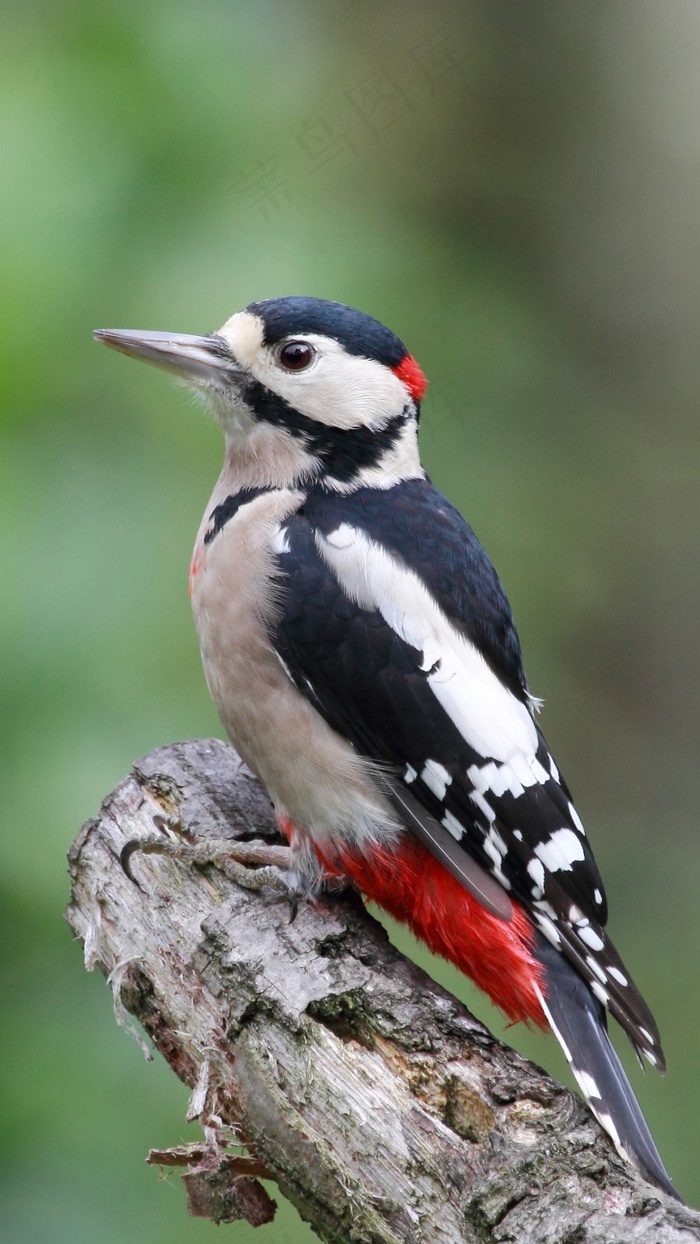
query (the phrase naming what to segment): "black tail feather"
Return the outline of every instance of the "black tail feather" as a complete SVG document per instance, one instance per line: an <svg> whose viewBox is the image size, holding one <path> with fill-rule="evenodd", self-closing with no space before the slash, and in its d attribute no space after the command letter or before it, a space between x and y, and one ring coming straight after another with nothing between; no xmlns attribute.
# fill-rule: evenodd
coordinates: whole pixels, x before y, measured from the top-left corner
<svg viewBox="0 0 700 1244"><path fill-rule="evenodd" d="M552 1028L560 1043L579 1086L592 1112L610 1136L621 1155L634 1164L646 1178L672 1197L681 1200L667 1173L623 1067L608 1035L604 1008L592 994L587 984L561 954L539 935L534 953L545 970L546 994L544 1006Z"/></svg>

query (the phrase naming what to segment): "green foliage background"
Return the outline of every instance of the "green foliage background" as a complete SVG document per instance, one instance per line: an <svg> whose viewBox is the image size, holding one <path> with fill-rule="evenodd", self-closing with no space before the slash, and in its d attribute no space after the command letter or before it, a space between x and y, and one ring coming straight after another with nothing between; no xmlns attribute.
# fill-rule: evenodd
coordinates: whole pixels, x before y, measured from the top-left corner
<svg viewBox="0 0 700 1244"><path fill-rule="evenodd" d="M214 1226L188 1219L176 1178L162 1185L142 1161L147 1150L197 1133L183 1124L186 1092L158 1062L147 1066L134 1043L115 1027L104 981L87 976L61 916L67 897L64 854L80 825L139 755L170 740L220 731L201 673L185 588L190 545L220 462L219 433L165 376L99 349L89 338L93 326L209 331L253 298L303 292L356 304L386 322L407 341L433 382L424 407L423 453L432 476L464 510L496 561L516 611L533 688L547 699L543 724L587 821L611 898L613 934L659 1018L671 1068L665 1081L632 1073L646 1113L682 1193L700 1199L697 1035L700 1024L698 877L699 601L700 183L700 14L689 0L500 1L246 4L241 0L6 0L0 19L0 427L2 778L0 857L0 1053L1 1239L16 1244L146 1244L214 1239ZM567 1075L553 1043L513 1029L506 1038L560 1076ZM311 1235L289 1208L258 1238L296 1244ZM499 1018L447 967L430 967L500 1032ZM249 1227L220 1229L243 1243Z"/></svg>

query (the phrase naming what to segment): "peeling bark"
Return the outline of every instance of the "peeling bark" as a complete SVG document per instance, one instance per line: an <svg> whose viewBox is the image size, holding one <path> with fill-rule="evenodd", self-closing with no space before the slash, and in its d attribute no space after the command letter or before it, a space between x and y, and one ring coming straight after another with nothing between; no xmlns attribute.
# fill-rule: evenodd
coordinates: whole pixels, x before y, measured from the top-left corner
<svg viewBox="0 0 700 1244"><path fill-rule="evenodd" d="M516 1241L520 1244L683 1244L700 1239L700 1216L649 1186L617 1157L606 1137L578 1098L495 1039L461 1004L393 948L382 929L352 893L301 904L295 921L279 895L242 889L214 866L186 864L171 856L133 855L133 882L120 867L119 854L126 841L159 832L195 843L216 839L277 841L268 799L232 749L215 739L162 748L139 761L78 836L69 855L72 889L67 921L84 944L86 967L99 966L111 984L118 1021L134 1017L192 1093L189 1113L203 1124L203 1144L151 1154L152 1162L184 1166L191 1211L222 1221L270 1222L275 1205L257 1178L270 1176L324 1241L364 1244L469 1244Z"/></svg>

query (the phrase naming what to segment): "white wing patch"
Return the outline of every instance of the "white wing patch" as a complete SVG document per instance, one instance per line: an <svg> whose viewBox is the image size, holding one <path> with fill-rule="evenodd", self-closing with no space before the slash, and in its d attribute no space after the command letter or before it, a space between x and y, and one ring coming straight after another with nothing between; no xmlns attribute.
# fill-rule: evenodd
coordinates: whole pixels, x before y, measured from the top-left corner
<svg viewBox="0 0 700 1244"><path fill-rule="evenodd" d="M491 872L506 890L511 890L511 883L502 871L503 862L507 854L507 844L497 829L492 825L484 839L483 850L491 861Z"/></svg>
<svg viewBox="0 0 700 1244"><path fill-rule="evenodd" d="M528 864L527 871L533 883L533 897L536 899L541 899L544 893L545 877L545 869L543 863L537 859L532 859Z"/></svg>
<svg viewBox="0 0 700 1244"><path fill-rule="evenodd" d="M568 808L572 823L579 832L580 833L585 836L585 828L573 803L569 802Z"/></svg>
<svg viewBox="0 0 700 1244"><path fill-rule="evenodd" d="M470 746L481 755L492 757L510 770L502 779L509 788L511 783L532 784L539 779L533 772L538 741L536 727L526 705L519 701L495 675L475 646L455 629L420 578L359 529L343 523L325 537L316 532L317 547L349 597L363 607L380 612L387 623L408 644L423 653L423 665L430 690Z"/></svg>
<svg viewBox="0 0 700 1244"><path fill-rule="evenodd" d="M592 928L587 923L585 926L579 925L577 928L578 935L585 945L597 952L602 951L605 945L604 939ZM613 968L608 970L612 972ZM627 983L625 981L620 983Z"/></svg>
<svg viewBox="0 0 700 1244"><path fill-rule="evenodd" d="M553 832L546 841L535 846L534 852L550 872L563 871L571 871L575 862L583 861L585 857L584 848L578 836L572 829L562 828Z"/></svg>
<svg viewBox="0 0 700 1244"><path fill-rule="evenodd" d="M498 764L492 761L482 766L472 765L467 771L467 775L475 790L482 794L491 793L498 798L508 791L515 798L522 795L526 787L545 783L550 776L537 759L530 759L521 753L516 753L506 763Z"/></svg>
<svg viewBox="0 0 700 1244"><path fill-rule="evenodd" d="M442 819L442 824L455 839L459 843L464 836L464 828L457 818L451 812L446 811Z"/></svg>
<svg viewBox="0 0 700 1244"><path fill-rule="evenodd" d="M452 778L446 768L437 761L431 759L427 760L421 773L421 779L425 784L436 796L442 802L445 798L447 787L452 783Z"/></svg>

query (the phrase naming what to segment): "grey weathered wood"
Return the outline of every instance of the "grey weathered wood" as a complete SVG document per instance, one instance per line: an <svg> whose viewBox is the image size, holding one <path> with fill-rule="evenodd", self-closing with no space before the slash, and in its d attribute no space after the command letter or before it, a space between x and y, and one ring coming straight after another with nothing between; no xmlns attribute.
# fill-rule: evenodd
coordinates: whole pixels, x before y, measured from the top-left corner
<svg viewBox="0 0 700 1244"><path fill-rule="evenodd" d="M77 837L70 856L72 891L67 920L84 945L87 967L99 966L112 985L118 1019L134 1016L179 1077L193 1088L189 1114L199 1117L206 1135L202 1146L156 1154L154 1161L192 1164L187 1178L191 1210L222 1220L270 1221L275 1206L256 1177L266 1171L324 1240L382 1244L458 1244L494 1241L545 1244L612 1244L635 1241L669 1244L700 1240L700 1217L642 1182L618 1156L579 1099L488 1034L463 1006L393 948L382 929L350 894L301 904L295 921L280 896L243 890L212 866L193 866L169 857L135 855L133 884L120 868L119 851L128 839L153 835L155 817L169 816L191 840L227 837L275 838L274 824L265 794L231 749L215 739L162 748L139 762ZM238 1157L225 1146L245 1145L252 1157Z"/></svg>

